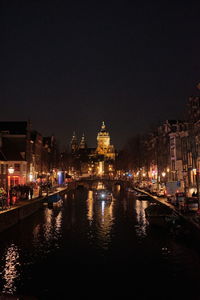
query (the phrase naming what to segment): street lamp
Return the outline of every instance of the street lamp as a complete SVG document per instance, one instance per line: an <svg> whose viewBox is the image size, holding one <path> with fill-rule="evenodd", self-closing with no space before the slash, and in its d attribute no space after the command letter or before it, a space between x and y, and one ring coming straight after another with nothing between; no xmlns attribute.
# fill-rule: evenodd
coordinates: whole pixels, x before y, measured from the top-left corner
<svg viewBox="0 0 200 300"><path fill-rule="evenodd" d="M168 167L166 171L167 171L167 181L171 180L170 179L170 168Z"/></svg>
<svg viewBox="0 0 200 300"><path fill-rule="evenodd" d="M14 168L12 166L8 168L8 170L9 174L13 174L14 172Z"/></svg>
<svg viewBox="0 0 200 300"><path fill-rule="evenodd" d="M8 172L9 174L8 176L7 187L9 193L11 183L10 182L10 175L12 175L14 173L14 169L11 165L8 169Z"/></svg>

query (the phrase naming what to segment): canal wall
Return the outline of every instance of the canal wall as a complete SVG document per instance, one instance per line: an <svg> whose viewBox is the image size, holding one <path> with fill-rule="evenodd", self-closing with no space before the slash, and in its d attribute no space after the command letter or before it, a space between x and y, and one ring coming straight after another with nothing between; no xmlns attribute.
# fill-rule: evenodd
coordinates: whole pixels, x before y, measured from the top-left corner
<svg viewBox="0 0 200 300"><path fill-rule="evenodd" d="M195 220L195 215L193 216L190 215L190 216L185 215L180 211L175 208L172 204L165 202L166 200L163 198L160 199L145 191L135 187L132 187L137 191L143 193L149 196L156 202L169 207L178 215L183 222L184 225L186 229L188 229L190 237L195 239L196 241L196 242L200 243L200 224L196 223Z"/></svg>
<svg viewBox="0 0 200 300"><path fill-rule="evenodd" d="M42 208L46 198L47 197L43 196L42 197L35 199L30 200L22 201L17 205L7 210L1 211L0 214L0 232L2 232L7 229L15 225L21 221L22 220L28 217L36 212L41 208ZM67 188L61 190L54 193L52 194L62 194L66 192Z"/></svg>
<svg viewBox="0 0 200 300"><path fill-rule="evenodd" d="M19 222L20 221L36 212L39 209L43 206L43 196L42 198L35 200L30 200L30 203L26 203L26 204L11 208L11 209L4 211L0 214L0 232L1 232L13 226Z"/></svg>

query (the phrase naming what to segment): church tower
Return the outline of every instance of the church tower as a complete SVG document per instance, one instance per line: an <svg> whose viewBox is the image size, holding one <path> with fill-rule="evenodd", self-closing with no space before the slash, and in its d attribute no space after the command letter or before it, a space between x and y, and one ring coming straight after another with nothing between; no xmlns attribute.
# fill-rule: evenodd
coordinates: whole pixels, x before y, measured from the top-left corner
<svg viewBox="0 0 200 300"><path fill-rule="evenodd" d="M107 150L110 144L110 136L108 132L106 130L105 124L103 120L102 124L101 129L97 136L97 150L98 154L103 154L101 155L106 154L104 153L108 151Z"/></svg>
<svg viewBox="0 0 200 300"><path fill-rule="evenodd" d="M86 140L84 134L83 134L80 142L79 149L86 149L87 147Z"/></svg>
<svg viewBox="0 0 200 300"><path fill-rule="evenodd" d="M114 160L115 158L115 153L114 146L112 145L110 145L110 137L109 133L106 129L106 127L104 121L102 123L101 129L97 136L97 147L96 151L98 155L104 155L105 158L108 159Z"/></svg>
<svg viewBox="0 0 200 300"><path fill-rule="evenodd" d="M77 138L75 133L74 131L70 145L71 151L71 153L73 153L77 151L78 149L78 145Z"/></svg>

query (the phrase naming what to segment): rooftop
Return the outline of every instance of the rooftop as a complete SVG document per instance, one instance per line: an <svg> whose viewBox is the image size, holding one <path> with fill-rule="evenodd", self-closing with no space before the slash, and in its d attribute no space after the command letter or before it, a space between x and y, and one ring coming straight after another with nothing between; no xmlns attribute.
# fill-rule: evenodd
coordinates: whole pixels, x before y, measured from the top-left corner
<svg viewBox="0 0 200 300"><path fill-rule="evenodd" d="M27 121L7 121L3 122L0 122L0 131L8 132L10 134L14 134L25 135L27 133L28 123Z"/></svg>

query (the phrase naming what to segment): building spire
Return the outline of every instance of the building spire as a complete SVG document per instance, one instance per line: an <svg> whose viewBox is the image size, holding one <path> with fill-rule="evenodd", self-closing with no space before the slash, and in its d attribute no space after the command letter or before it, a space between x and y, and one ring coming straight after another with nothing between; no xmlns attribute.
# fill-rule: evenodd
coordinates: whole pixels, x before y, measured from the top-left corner
<svg viewBox="0 0 200 300"><path fill-rule="evenodd" d="M82 149L83 149L87 148L86 141L84 133L83 133L80 144L79 148Z"/></svg>
<svg viewBox="0 0 200 300"><path fill-rule="evenodd" d="M101 132L104 132L106 127L105 128L105 123L106 122L102 121Z"/></svg>
<svg viewBox="0 0 200 300"><path fill-rule="evenodd" d="M71 142L71 151L74 152L77 150L78 146L77 138L74 130Z"/></svg>

